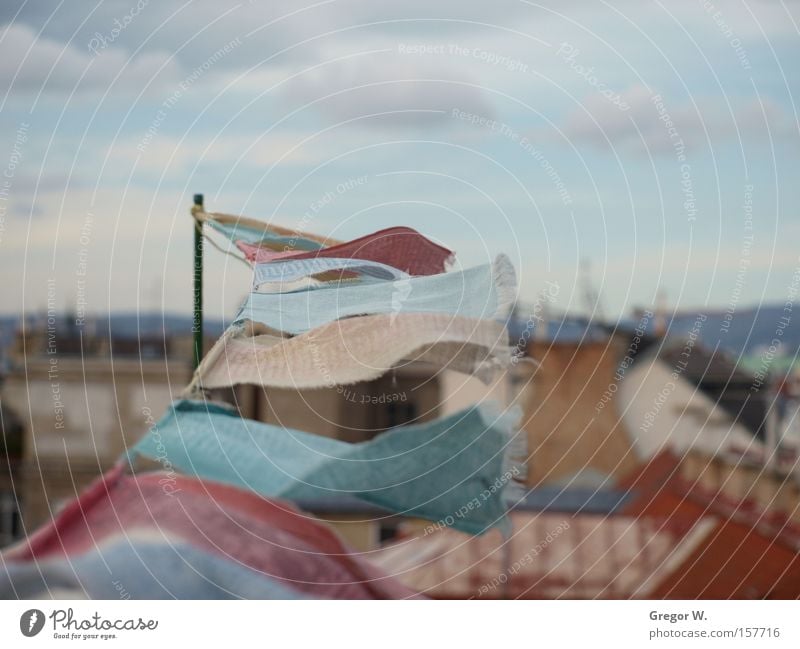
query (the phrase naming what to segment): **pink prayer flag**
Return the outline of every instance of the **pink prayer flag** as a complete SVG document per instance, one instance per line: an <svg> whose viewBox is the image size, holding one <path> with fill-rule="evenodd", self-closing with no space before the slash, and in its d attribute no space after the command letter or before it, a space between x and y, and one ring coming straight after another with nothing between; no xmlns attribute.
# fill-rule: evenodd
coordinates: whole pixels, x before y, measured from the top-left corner
<svg viewBox="0 0 800 649"><path fill-rule="evenodd" d="M293 589L314 597L353 599L394 599L415 597L415 593L350 550L330 528L286 502L265 498L255 493L219 483L160 472L144 473L135 477L126 475L119 464L94 483L55 517L53 521L33 534L27 542L5 553L5 559L12 562L29 561L70 556L90 550L107 538L120 536L160 538L165 543L188 542L198 548L259 571Z"/></svg>
<svg viewBox="0 0 800 649"><path fill-rule="evenodd" d="M309 259L318 257L341 258L352 258L372 261L388 265L416 276L437 274L445 272L448 262L452 260L454 252L433 242L412 228L399 226L382 230L351 241L312 251L299 251L291 250L277 251L241 240L235 243L249 260L255 263L262 263L271 261Z"/></svg>

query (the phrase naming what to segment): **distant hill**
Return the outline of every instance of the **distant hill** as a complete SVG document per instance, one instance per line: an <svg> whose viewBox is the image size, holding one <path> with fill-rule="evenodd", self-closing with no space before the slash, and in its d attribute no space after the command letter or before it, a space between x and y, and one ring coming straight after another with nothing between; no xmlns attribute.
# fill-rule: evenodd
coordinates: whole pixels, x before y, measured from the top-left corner
<svg viewBox="0 0 800 649"><path fill-rule="evenodd" d="M112 336L116 338L135 339L142 337L171 337L176 335L192 333L192 316L176 314L165 314L153 312L143 313L129 313L121 312L100 316L93 316L86 321L91 320L96 334L100 336ZM19 316L2 316L0 320L0 350L5 349L11 342L19 329L21 320ZM224 331L225 323L221 318L205 318L204 323L204 335L218 337ZM65 322L66 316L62 314L58 317ZM41 314L33 318L43 318Z"/></svg>
<svg viewBox="0 0 800 649"><path fill-rule="evenodd" d="M781 340L780 356L794 356L800 348L800 312L784 327L782 336L776 336L779 321L785 314L783 305L766 305L759 308L738 309L726 326L726 312L719 310L707 310L703 312L707 318L700 331L700 338L709 347L718 345L735 356L757 356L767 349L775 338ZM97 335L134 339L141 337L170 337L191 332L192 318L186 315L151 312L141 313L122 312L93 318ZM579 316L551 314L548 326L548 339L565 340L597 339L606 335L604 331L588 326L585 318ZM675 314L668 324L669 335L685 336L693 327L700 311L683 311ZM529 338L534 336L530 324L524 316L525 307L517 309L517 318L508 324L514 342L521 336ZM0 350L5 349L12 340L19 325L19 317L3 316L0 320ZM224 330L227 322L218 318L205 318L204 329L207 336L218 337ZM619 328L630 329L636 325L636 318L627 318L618 323ZM653 323L651 319L649 329L652 334Z"/></svg>
<svg viewBox="0 0 800 649"><path fill-rule="evenodd" d="M766 305L759 308L743 308L736 311L732 317L726 317L726 312L721 310L687 311L677 312L667 324L669 335L679 337L686 336L694 327L698 317L702 313L706 318L699 330L699 338L706 346L713 348L717 346L735 357L751 358L761 356L777 337L781 344L776 357L792 358L800 349L800 311L782 330L782 335L777 334L781 318L786 315L783 305ZM616 328L623 331L631 331L638 325L639 317L624 318L615 323L589 323L585 316L550 313L545 340L564 342L576 342L603 339L610 329ZM524 305L517 305L516 316L509 324L513 344L521 339L534 338L534 329L525 314L532 311ZM647 331L654 334L655 322L650 318Z"/></svg>
<svg viewBox="0 0 800 649"><path fill-rule="evenodd" d="M702 325L700 336L705 344L712 347L718 345L736 355L758 355L768 348L776 338L781 342L781 355L786 356L794 355L800 347L800 304L796 314L782 331L782 335L778 335L780 318L790 314L784 313L784 306L766 305L759 308L741 309L736 311L727 325L725 311L708 310L701 312L708 317ZM700 311L695 312L679 312L669 324L669 333L675 335L686 334L691 330Z"/></svg>
<svg viewBox="0 0 800 649"><path fill-rule="evenodd" d="M96 318L98 335L110 332L114 337L131 338L136 338L140 336L161 336L170 337L175 335L191 333L192 327L192 316L173 314L149 313L115 313L103 318ZM205 318L203 322L204 335L218 337L223 333L226 323L221 319Z"/></svg>

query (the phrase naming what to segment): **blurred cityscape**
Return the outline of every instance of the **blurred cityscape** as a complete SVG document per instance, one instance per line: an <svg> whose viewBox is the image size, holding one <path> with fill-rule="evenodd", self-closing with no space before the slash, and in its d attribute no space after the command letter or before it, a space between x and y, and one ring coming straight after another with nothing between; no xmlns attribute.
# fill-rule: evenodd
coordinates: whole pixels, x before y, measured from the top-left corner
<svg viewBox="0 0 800 649"><path fill-rule="evenodd" d="M371 560L415 589L443 598L799 597L800 593L800 372L800 327L787 327L785 305L735 312L674 312L642 309L617 322L550 312L539 305L519 304L509 324L510 343L520 354L512 370L487 387L474 378L413 363L376 381L351 386L343 395L334 388L303 391L242 386L212 395L234 404L242 416L358 443L399 424L436 418L492 396L522 406L529 450L525 497L513 504L514 539L506 542L497 530L477 537L394 515L343 496L299 506L332 525L358 550L369 551ZM153 313L77 319L74 314L43 313L34 317L1 320L0 413L3 437L0 477L0 546L6 546L40 526L120 457L150 427L191 378L191 318ZM206 322L206 348L223 332L224 322Z"/></svg>

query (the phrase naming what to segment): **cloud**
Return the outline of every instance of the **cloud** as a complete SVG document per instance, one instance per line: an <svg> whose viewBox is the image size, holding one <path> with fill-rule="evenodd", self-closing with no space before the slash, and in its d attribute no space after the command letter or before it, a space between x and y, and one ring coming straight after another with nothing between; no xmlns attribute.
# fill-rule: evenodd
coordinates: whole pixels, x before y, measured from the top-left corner
<svg viewBox="0 0 800 649"><path fill-rule="evenodd" d="M173 172L185 174L197 165L206 164L233 166L241 165L263 169L275 164L288 165L314 165L323 162L336 154L336 143L329 140L307 139L313 132L292 132L282 131L262 136L229 134L218 137L216 133L195 134L183 140L173 135L158 135L144 145L141 138L127 138L114 144L111 170L121 176L129 174L135 160L138 173L168 175Z"/></svg>
<svg viewBox="0 0 800 649"><path fill-rule="evenodd" d="M682 141L688 150L709 146L714 147L741 136L743 143L766 142L769 138L785 140L797 134L790 117L777 102L768 97L731 100L731 107L721 98L699 97L693 101L673 101L640 85L621 93L621 98L630 108L624 111L599 95L593 95L584 101L583 107L574 109L565 120L563 130L567 137L575 141L589 143L605 150L610 146L643 153L660 154L673 152L677 142Z"/></svg>
<svg viewBox="0 0 800 649"><path fill-rule="evenodd" d="M154 50L132 58L126 51L112 48L100 51L96 56L87 49L82 52L75 44L67 44L46 38L38 38L34 30L22 24L7 25L0 47L0 85L11 88L12 92L17 93L21 91L70 92L77 87L78 92L90 90L95 91L109 87L119 74L115 87L115 93L139 92L144 85L157 86L159 82L173 81L181 78L180 67L176 62L170 61L168 52Z"/></svg>
<svg viewBox="0 0 800 649"><path fill-rule="evenodd" d="M797 24L800 20L800 4L795 0L783 1L771 0L751 2L732 3L721 0L684 0L676 2L665 3L664 6L681 22L698 22L720 32L730 33L732 38L739 37L750 41L768 39L781 36L797 37Z"/></svg>
<svg viewBox="0 0 800 649"><path fill-rule="evenodd" d="M358 119L358 126L429 126L447 121L447 112L455 108L486 116L494 115L493 108L476 82L444 60L429 57L403 58L392 51L366 57L352 58L327 65L300 76L289 85L286 95L289 104L296 108L313 102L313 110L336 122Z"/></svg>
<svg viewBox="0 0 800 649"><path fill-rule="evenodd" d="M214 71L202 80L206 94L261 61L287 46L289 51L252 70L232 87L247 91L264 90L263 79L275 82L301 72L297 78L279 89L293 108L341 91L339 95L323 100L312 109L339 121L376 113L393 113L368 123L388 125L434 123L442 118L435 113L457 107L488 115L492 110L472 76L444 57L402 57L395 52L398 42L420 37L433 23L421 20L379 27L347 28L358 24L403 18L404 12L378 10L369 3L344 3L356 13L341 15L342 2L290 16L297 7L254 4L225 16L216 4L201 3L185 21L174 19L158 25L163 9L150 3L107 44L97 44L111 38L113 26L126 16L123 6L115 5L92 17L89 25L65 42L52 37L52 28L37 37L38 30L20 21L5 26L0 43L0 82L11 89L12 96L28 99L43 90L46 94L98 94L114 83L112 96L128 96L147 87L146 96L162 96L175 86L219 48L237 38L241 44L214 63ZM471 29L458 21L444 26L449 32ZM197 37L200 29L212 24L213 38ZM251 34L253 28L272 21L277 23ZM151 39L139 54L131 55L145 39ZM363 54L375 48L392 51L382 54ZM335 32L330 38L314 38L329 31ZM171 38L179 23L182 34ZM349 55L358 59L331 61ZM307 73L302 71L319 65L324 65ZM442 33L428 38L445 38ZM205 17L201 26L197 16Z"/></svg>

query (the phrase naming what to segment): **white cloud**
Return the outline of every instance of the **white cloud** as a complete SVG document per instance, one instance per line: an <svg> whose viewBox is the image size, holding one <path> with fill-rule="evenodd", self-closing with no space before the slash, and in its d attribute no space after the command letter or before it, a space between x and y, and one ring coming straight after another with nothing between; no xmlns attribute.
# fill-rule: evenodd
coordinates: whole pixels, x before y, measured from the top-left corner
<svg viewBox="0 0 800 649"><path fill-rule="evenodd" d="M593 95L585 100L582 108L575 109L566 118L563 130L570 139L587 142L605 148L610 146L657 154L672 152L677 140L682 140L688 150L709 145L714 147L741 134L743 142L766 142L769 137L782 141L798 134L790 117L772 98L732 99L730 108L722 98L699 97L694 100L673 101L640 85L626 91L620 95L630 108L625 112L599 95ZM672 122L675 132L671 135L667 120ZM662 97L658 103L653 97Z"/></svg>
<svg viewBox="0 0 800 649"><path fill-rule="evenodd" d="M798 36L797 26L800 21L800 3L793 0L784 1L772 0L753 0L737 3L726 2L722 0L684 0L677 2L663 2L662 6L682 22L687 21L705 23L715 30L731 31L735 37L757 40L779 36Z"/></svg>
<svg viewBox="0 0 800 649"><path fill-rule="evenodd" d="M333 63L298 77L288 87L287 98L295 108L315 101L314 109L336 121L359 119L358 126L387 125L429 125L447 120L445 113L455 108L490 117L495 112L475 80L468 77L444 59L420 57L416 58L400 57L393 51L367 57L352 58ZM383 113L383 116L364 120L358 118Z"/></svg>
<svg viewBox="0 0 800 649"><path fill-rule="evenodd" d="M240 164L264 168L277 163L311 165L325 161L336 153L336 145L342 145L329 139L304 141L314 133L281 131L260 137L251 135L225 135L215 138L216 134L194 135L181 141L179 137L171 135L158 135L140 150L141 140L136 138L127 138L114 145L111 158L115 173L128 173L138 157L137 171L169 175L176 172L183 174L198 164L208 163L229 165Z"/></svg>
<svg viewBox="0 0 800 649"><path fill-rule="evenodd" d="M169 61L169 54L164 51L153 50L132 58L124 50L109 48L95 55L88 51L82 51L74 44L65 44L43 37L38 39L34 30L22 24L8 25L0 47L0 85L10 87L13 94L21 91L70 92L77 84L80 91L106 89L119 74L114 93L138 93L147 83L157 87L159 82L175 81L181 79L180 66L174 61Z"/></svg>

